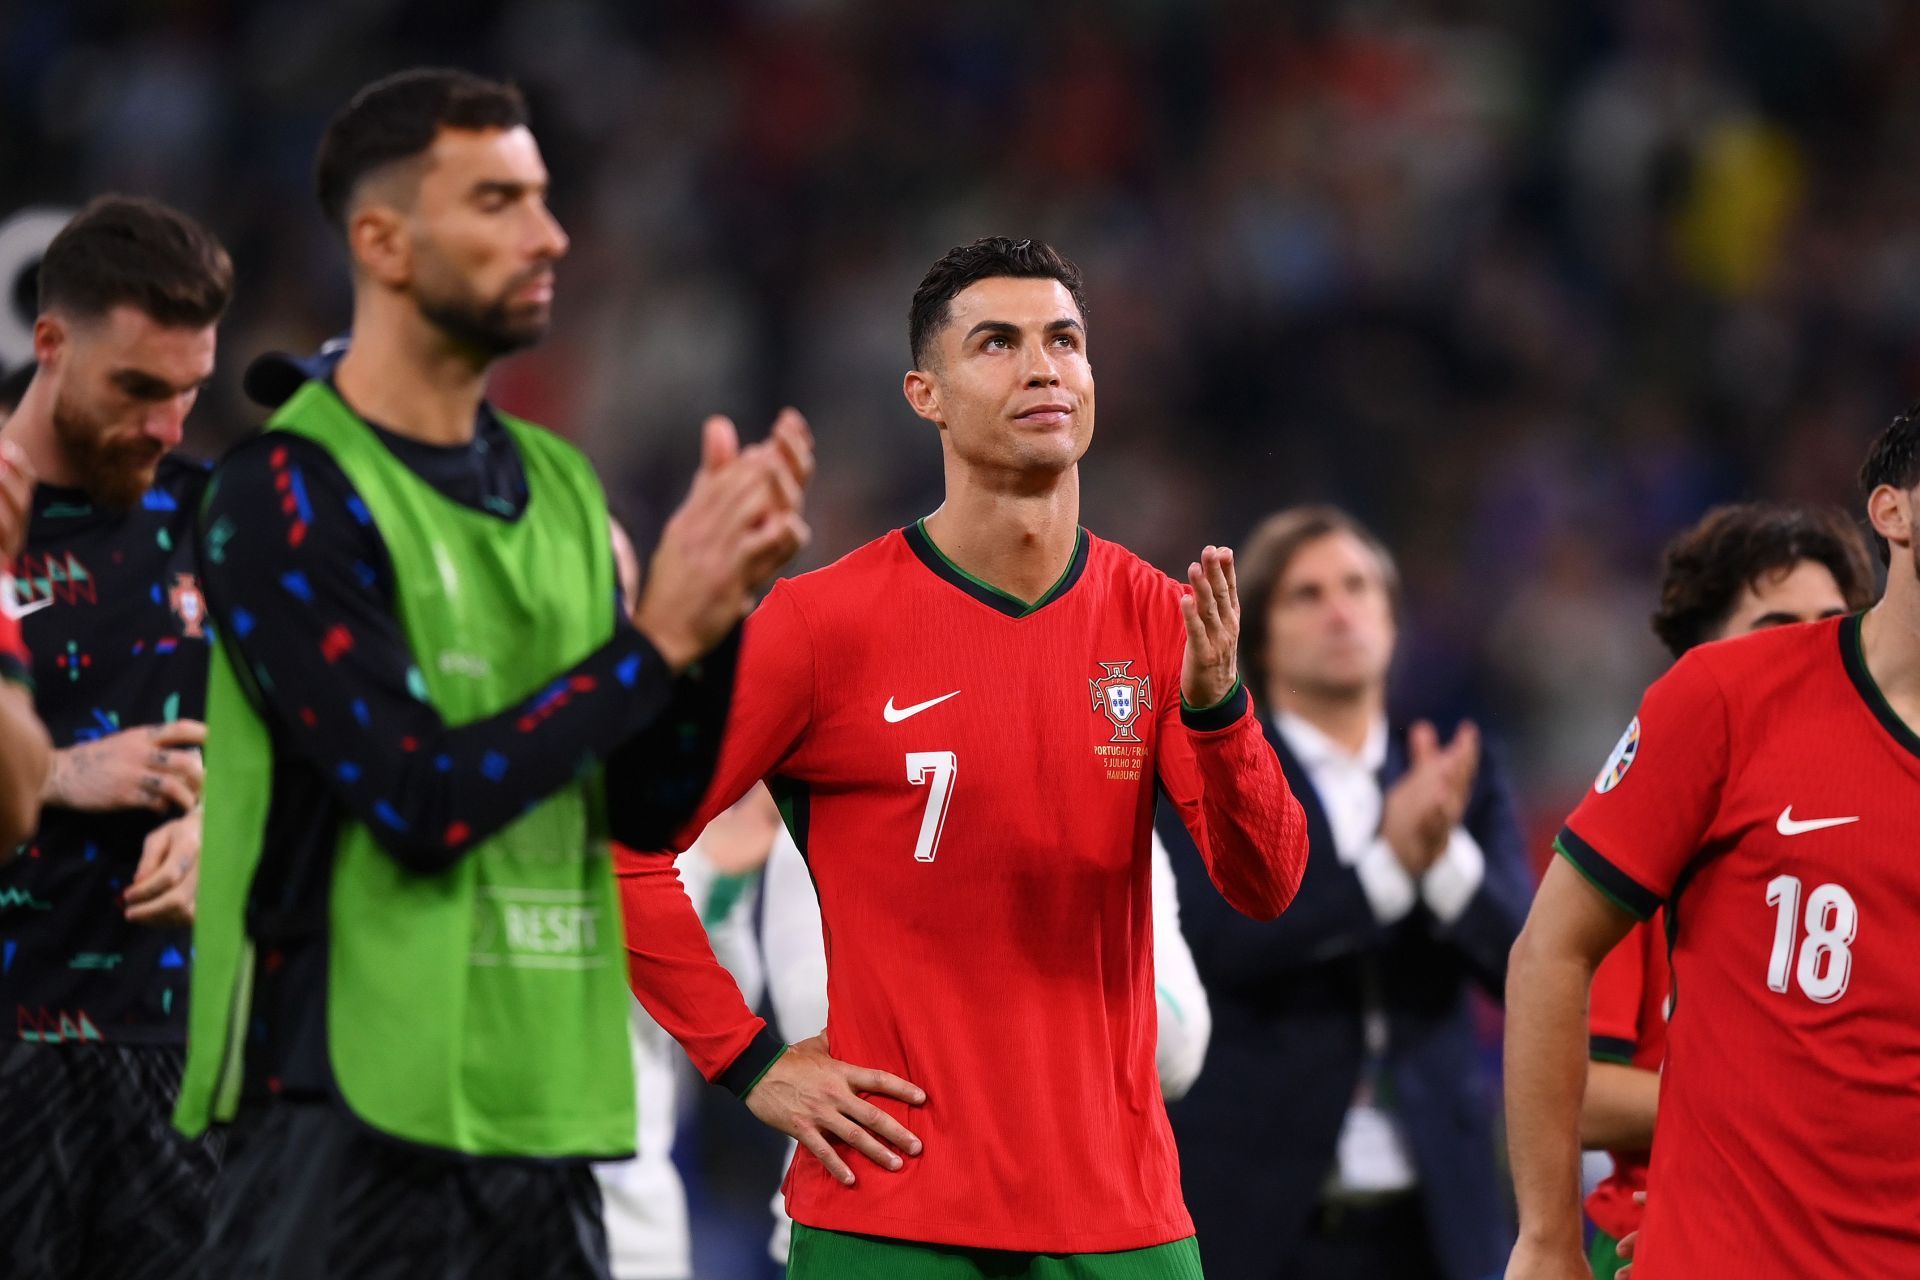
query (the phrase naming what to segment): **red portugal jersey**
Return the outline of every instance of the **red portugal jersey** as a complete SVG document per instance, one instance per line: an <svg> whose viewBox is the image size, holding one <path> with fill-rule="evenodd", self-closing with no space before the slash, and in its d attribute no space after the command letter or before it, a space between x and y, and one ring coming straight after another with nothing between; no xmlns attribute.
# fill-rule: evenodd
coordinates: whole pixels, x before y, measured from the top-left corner
<svg viewBox="0 0 1920 1280"><path fill-rule="evenodd" d="M1590 1059L1660 1072L1666 1045L1666 1006L1670 986L1664 912L1656 912L1651 919L1635 926L1607 956L1595 972L1589 1004ZM1616 1241L1641 1225L1642 1209L1633 1199L1634 1193L1647 1190L1647 1151L1610 1151L1615 1171L1586 1198L1587 1216Z"/></svg>
<svg viewBox="0 0 1920 1280"><path fill-rule="evenodd" d="M1695 1280L1706 1275L1920 1277L1920 967L1913 954L1920 918L1920 739L1892 711L1866 671L1856 617L1757 633L1693 649L1647 692L1636 721L1560 837L1560 850L1604 892L1644 919L1664 900L1670 924L1673 993L1648 1207L1636 1259L1636 1280Z"/></svg>
<svg viewBox="0 0 1920 1280"><path fill-rule="evenodd" d="M923 1107L872 1099L924 1139L924 1153L892 1174L851 1153L857 1186L841 1187L803 1150L785 1182L790 1215L807 1226L916 1241L1022 1251L1105 1252L1157 1245L1193 1234L1156 1074L1150 835L1158 787L1182 810L1220 891L1245 913L1271 919L1289 903L1306 866L1305 822L1241 688L1218 709L1182 709L1182 587L1117 546L1080 532L1070 567L1041 600L1029 606L965 575L916 526L890 533L825 569L779 583L746 624L734 697L714 784L684 839L765 776L818 885L828 962L829 1046L838 1059L891 1071L926 1088Z"/></svg>

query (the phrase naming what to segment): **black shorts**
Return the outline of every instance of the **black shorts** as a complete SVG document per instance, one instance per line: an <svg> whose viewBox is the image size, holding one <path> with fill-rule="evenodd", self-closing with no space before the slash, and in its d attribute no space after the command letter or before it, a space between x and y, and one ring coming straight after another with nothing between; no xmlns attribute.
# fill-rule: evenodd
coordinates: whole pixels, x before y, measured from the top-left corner
<svg viewBox="0 0 1920 1280"><path fill-rule="evenodd" d="M15 1042L0 1045L0 1253L0 1275L85 1280L169 1280L190 1274L205 1238L220 1150L218 1138L185 1139L169 1121L181 1079L185 1051L172 1047L85 1043L50 1045Z"/></svg>
<svg viewBox="0 0 1920 1280"><path fill-rule="evenodd" d="M199 1275L220 1280L542 1280L605 1280L609 1265L598 1187L589 1163L457 1156L384 1139L331 1103L282 1101L242 1111L228 1132L227 1159L216 1192L211 1241Z"/></svg>

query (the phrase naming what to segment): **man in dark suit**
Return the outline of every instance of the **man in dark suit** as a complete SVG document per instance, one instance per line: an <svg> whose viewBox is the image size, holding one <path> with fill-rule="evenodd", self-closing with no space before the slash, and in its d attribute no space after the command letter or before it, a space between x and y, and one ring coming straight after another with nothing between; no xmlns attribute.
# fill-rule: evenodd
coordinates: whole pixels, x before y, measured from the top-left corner
<svg viewBox="0 0 1920 1280"><path fill-rule="evenodd" d="M1476 985L1497 998L1532 887L1507 788L1480 755L1477 731L1466 723L1444 744L1430 724L1388 725L1385 692L1396 636L1397 574L1387 548L1349 515L1327 507L1283 511L1262 525L1241 557L1243 671L1263 700L1269 738L1309 819L1310 861L1296 902L1280 920L1263 924L1218 909L1177 819L1159 823L1190 904L1186 931L1216 1018L1209 1061L1191 1094L1172 1110L1188 1202L1211 1280L1475 1280L1499 1274L1513 1235L1495 1166L1493 1124L1497 1093L1473 1028L1468 991Z"/></svg>

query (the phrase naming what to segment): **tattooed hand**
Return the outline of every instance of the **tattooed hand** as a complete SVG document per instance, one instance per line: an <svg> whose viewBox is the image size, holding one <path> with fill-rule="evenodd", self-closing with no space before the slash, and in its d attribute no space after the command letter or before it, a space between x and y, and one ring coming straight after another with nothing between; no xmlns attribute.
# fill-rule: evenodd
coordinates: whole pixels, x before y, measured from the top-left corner
<svg viewBox="0 0 1920 1280"><path fill-rule="evenodd" d="M56 751L43 796L44 805L91 811L145 809L163 813L191 811L199 802L205 772L197 748L205 742L205 724L188 719L167 724L135 727L95 741Z"/></svg>

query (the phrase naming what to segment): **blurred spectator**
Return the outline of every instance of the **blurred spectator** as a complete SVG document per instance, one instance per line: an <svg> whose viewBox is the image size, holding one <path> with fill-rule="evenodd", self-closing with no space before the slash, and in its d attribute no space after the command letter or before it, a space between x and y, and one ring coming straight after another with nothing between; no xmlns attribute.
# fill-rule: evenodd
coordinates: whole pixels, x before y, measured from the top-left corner
<svg viewBox="0 0 1920 1280"><path fill-rule="evenodd" d="M1204 889L1205 871L1176 819L1159 823L1185 885L1193 955L1214 1004L1215 1028L1210 1064L1186 1100L1172 1109L1188 1201L1211 1273L1234 1280L1475 1280L1496 1273L1513 1237L1495 1173L1492 1090L1480 1063L1469 995L1474 986L1497 998L1530 894L1524 851L1510 796L1469 722L1443 744L1431 724L1390 722L1385 689L1397 639L1398 575L1388 551L1371 533L1334 507L1301 507L1275 514L1253 534L1240 559L1243 618L1241 669L1270 717L1269 738L1307 815L1312 852L1298 898L1275 923L1239 918Z"/></svg>

